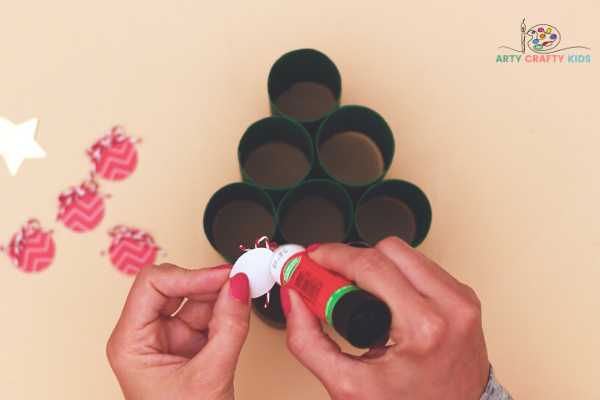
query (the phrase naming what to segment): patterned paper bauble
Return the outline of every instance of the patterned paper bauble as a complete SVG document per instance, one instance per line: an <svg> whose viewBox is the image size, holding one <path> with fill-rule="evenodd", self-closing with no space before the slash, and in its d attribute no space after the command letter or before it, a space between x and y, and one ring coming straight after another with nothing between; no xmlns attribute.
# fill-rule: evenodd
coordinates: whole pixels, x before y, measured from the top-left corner
<svg viewBox="0 0 600 400"><path fill-rule="evenodd" d="M119 126L115 126L102 138L87 148L87 154L91 157L92 167L92 173L97 175L104 179L117 181L128 177L134 170L137 164L137 152L134 143L141 141L139 138L130 138L124 135L123 129Z"/></svg>
<svg viewBox="0 0 600 400"><path fill-rule="evenodd" d="M55 253L55 245L51 235L53 231L45 229L41 229L38 221L34 219L29 219L23 226L21 230L17 232L9 242L0 247L0 250L9 254L14 265L23 272L32 273L40 272L50 266L53 261Z"/></svg>
<svg viewBox="0 0 600 400"><path fill-rule="evenodd" d="M84 181L81 185L74 187L68 189L59 196L59 211L57 216L57 220L61 220L65 226L75 232L86 232L96 227L101 221L104 215L105 209L103 197L108 197L107 195L99 194L97 190L98 187L91 177Z"/></svg>
<svg viewBox="0 0 600 400"><path fill-rule="evenodd" d="M154 263L157 253L166 253L162 249L157 246L149 234L141 230L132 227L114 226L109 229L109 235L113 237L113 241L107 252L113 265L120 271L127 274L136 274L145 265Z"/></svg>

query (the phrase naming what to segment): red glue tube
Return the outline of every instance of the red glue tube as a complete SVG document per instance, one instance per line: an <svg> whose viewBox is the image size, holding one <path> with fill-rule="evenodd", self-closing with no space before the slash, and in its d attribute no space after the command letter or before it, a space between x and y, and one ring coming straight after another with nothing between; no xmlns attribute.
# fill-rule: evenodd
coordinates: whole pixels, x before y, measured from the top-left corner
<svg viewBox="0 0 600 400"><path fill-rule="evenodd" d="M361 289L343 277L323 268L310 259L302 246L290 244L281 246L274 250L270 265L271 274L282 287L294 290L299 293L304 302L310 310L322 320L330 325L351 344L358 348L369 348L381 341L386 335L390 327L391 321L391 313L386 304L371 294Z"/></svg>
<svg viewBox="0 0 600 400"><path fill-rule="evenodd" d="M320 266L310 259L302 246L294 244L285 244L271 251L267 238L263 237L256 241L256 249L243 249L247 252L238 258L232 269L230 277L242 272L248 276L250 285L250 294L253 299L268 293L276 282L283 287L297 291L309 309L323 321L330 325L351 344L358 348L369 348L380 342L387 334L391 324L391 314L387 305L376 297L358 287L343 277ZM268 247L258 247L263 240Z"/></svg>

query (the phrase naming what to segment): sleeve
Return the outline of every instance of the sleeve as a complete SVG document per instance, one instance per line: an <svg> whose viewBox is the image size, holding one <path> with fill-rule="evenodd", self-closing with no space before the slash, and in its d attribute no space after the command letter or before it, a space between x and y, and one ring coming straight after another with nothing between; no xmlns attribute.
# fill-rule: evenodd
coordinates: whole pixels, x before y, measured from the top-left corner
<svg viewBox="0 0 600 400"><path fill-rule="evenodd" d="M484 392L479 400L513 400L510 394L499 384L494 375L492 366L490 364L488 382Z"/></svg>

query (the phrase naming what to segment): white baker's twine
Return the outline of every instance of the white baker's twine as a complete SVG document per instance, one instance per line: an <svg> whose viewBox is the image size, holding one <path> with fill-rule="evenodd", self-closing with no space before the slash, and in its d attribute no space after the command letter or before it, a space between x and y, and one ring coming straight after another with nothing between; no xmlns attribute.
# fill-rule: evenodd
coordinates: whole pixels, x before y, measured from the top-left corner
<svg viewBox="0 0 600 400"><path fill-rule="evenodd" d="M146 232L133 227L127 227L120 225L115 225L109 228L108 233L109 235L114 237L113 241L109 247L101 252L102 255L109 253L124 239L132 239L142 245L156 249L158 253L165 255L167 254L165 250L156 245L152 237Z"/></svg>
<svg viewBox="0 0 600 400"><path fill-rule="evenodd" d="M63 215L68 207L74 202L78 199L86 195L91 194L98 194L101 197L107 198L111 196L108 194L99 194L97 192L98 188L98 184L93 180L93 175L89 175L80 185L71 187L60 194L58 198L59 210L56 218L57 222Z"/></svg>
<svg viewBox="0 0 600 400"><path fill-rule="evenodd" d="M29 237L39 232L48 234L53 232L49 229L41 229L38 219L30 219L23 223L22 227L14 236L14 238L0 246L0 251L4 252L10 255L12 261L15 266L19 266L18 257L25 246Z"/></svg>
<svg viewBox="0 0 600 400"><path fill-rule="evenodd" d="M86 153L90 156L92 162L91 165L91 173L94 174L96 173L97 164L100 160L102 153L116 144L126 141L133 143L141 142L140 138L129 137L125 136L123 128L119 126L115 126L108 131L105 136L91 145L86 149Z"/></svg>

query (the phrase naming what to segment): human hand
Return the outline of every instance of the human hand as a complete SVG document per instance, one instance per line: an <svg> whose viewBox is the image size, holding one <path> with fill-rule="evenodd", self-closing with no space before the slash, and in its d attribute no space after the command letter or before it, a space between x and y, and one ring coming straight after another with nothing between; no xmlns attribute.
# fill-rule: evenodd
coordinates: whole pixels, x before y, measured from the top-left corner
<svg viewBox="0 0 600 400"><path fill-rule="evenodd" d="M323 383L332 399L457 400L478 400L487 385L489 365L482 327L480 302L471 288L459 282L439 266L398 238L391 237L381 241L372 249L356 248L341 244L326 244L309 253L309 257L323 267L340 274L381 299L390 307L392 322L389 333L393 344L376 346L361 356L354 356L343 353L340 348L322 329L320 321L305 305L298 294L292 290L282 290L282 306L287 313L287 345L292 354Z"/></svg>
<svg viewBox="0 0 600 400"><path fill-rule="evenodd" d="M107 344L107 357L126 399L234 399L233 380L238 357L248 332L250 315L250 303L248 279L245 274L238 274L228 280L230 268L190 270L167 264L146 266L138 274L129 294L120 318ZM179 309L185 297L189 300Z"/></svg>

